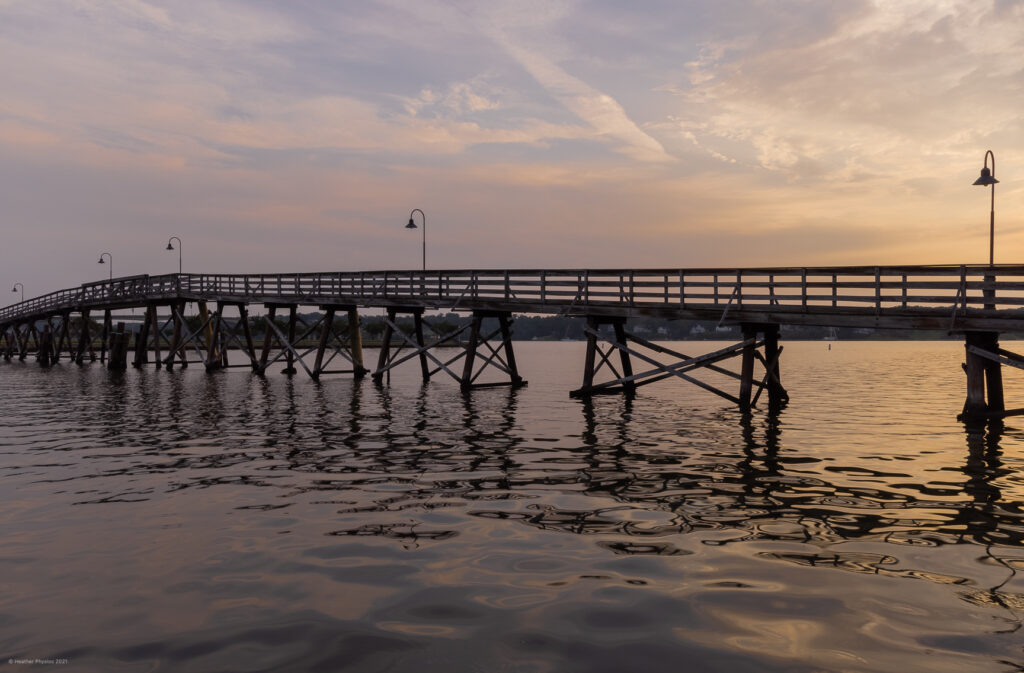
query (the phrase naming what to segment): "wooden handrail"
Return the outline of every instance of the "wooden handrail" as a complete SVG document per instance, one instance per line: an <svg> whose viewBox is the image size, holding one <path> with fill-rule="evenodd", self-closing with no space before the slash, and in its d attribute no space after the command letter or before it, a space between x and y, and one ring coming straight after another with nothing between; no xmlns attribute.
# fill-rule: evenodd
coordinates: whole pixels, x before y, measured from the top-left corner
<svg viewBox="0 0 1024 673"><path fill-rule="evenodd" d="M568 309L585 314L588 307L604 310L724 310L728 300L734 304L731 310L817 313L863 311L865 315L936 312L946 315L954 302L961 306L961 316L974 312L1024 311L1024 265L928 265L922 266L878 267L635 269L594 269L379 271L272 274L124 276L38 296L0 309L0 327L71 310L139 305L174 300L186 300L301 303L410 304L466 309L479 305L526 312L557 313Z"/></svg>

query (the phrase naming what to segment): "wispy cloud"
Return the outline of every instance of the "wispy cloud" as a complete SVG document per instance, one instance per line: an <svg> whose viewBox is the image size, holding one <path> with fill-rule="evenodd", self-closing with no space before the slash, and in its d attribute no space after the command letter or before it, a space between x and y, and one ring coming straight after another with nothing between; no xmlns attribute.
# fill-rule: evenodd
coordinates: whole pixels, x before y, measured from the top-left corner
<svg viewBox="0 0 1024 673"><path fill-rule="evenodd" d="M987 147L1000 157L996 257L1024 254L1024 192L1015 176L1024 172L1024 3L1001 0L882 0L754 2L743 0L654 0L634 5L598 0L539 0L508 3L418 0L280 3L132 0L0 1L0 197L25 250L51 246L55 235L73 241L150 239L169 228L206 243L190 248L214 266L229 258L254 269L390 266L409 237L396 223L415 205L430 212L438 265L661 265L965 261L966 249L987 252L984 194L971 184ZM118 267L139 273L164 260L146 243ZM68 276L59 285L81 282L70 253L57 267ZM36 273L16 255L3 261L14 273ZM248 242L245 261L229 256L231 239Z"/></svg>

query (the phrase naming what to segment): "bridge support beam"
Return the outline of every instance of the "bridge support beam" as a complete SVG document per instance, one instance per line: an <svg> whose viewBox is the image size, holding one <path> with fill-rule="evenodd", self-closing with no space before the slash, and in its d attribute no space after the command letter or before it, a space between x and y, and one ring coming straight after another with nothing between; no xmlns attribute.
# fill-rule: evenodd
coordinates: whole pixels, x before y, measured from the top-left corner
<svg viewBox="0 0 1024 673"><path fill-rule="evenodd" d="M424 308L420 307L412 307L406 308L392 307L387 309L387 316L384 320L385 326L376 370L371 374L374 380L380 382L391 369L407 360L418 356L420 362L421 374L424 382L428 381L431 375L427 362L427 347L424 342L423 317ZM413 315L412 333L408 334L396 320L399 313ZM409 345L414 349L412 353L400 358L401 351ZM392 343L397 335L399 341L393 350Z"/></svg>
<svg viewBox="0 0 1024 673"><path fill-rule="evenodd" d="M19 356L19 360L23 361L27 358L30 346L30 339L34 342L37 349L39 340L37 331L34 322L23 324L19 329L18 341L20 345Z"/></svg>
<svg viewBox="0 0 1024 673"><path fill-rule="evenodd" d="M183 333L185 328L184 314L186 302L180 301L171 304L170 308L172 312L171 320L172 326L171 338L168 348L168 354L163 363L168 371L172 371L176 357L179 361L181 368L185 369L188 365L186 345Z"/></svg>
<svg viewBox="0 0 1024 673"><path fill-rule="evenodd" d="M53 341L53 334L48 323L44 328L38 340L38 348L36 358L38 363L42 366L46 367L58 361L54 350Z"/></svg>
<svg viewBox="0 0 1024 673"><path fill-rule="evenodd" d="M107 366L108 370L121 371L127 369L127 357L129 346L130 332L126 330L124 322L118 322L116 328L110 333L110 348Z"/></svg>
<svg viewBox="0 0 1024 673"><path fill-rule="evenodd" d="M762 392L767 389L769 393L769 410L777 410L788 401L788 395L782 385L779 370L779 361L782 349L779 343L778 324L743 324L744 341L704 355L693 357L654 343L627 331L624 317L588 316L584 331L588 338L583 385L569 394L574 397L586 397L597 394L620 393L632 395L638 387L673 377L692 383L737 405L744 412L749 412L756 404ZM738 396L695 378L689 373L699 369L704 369L739 381L740 387ZM740 374L721 367L715 363L742 356ZM631 357L651 364L654 368L633 374ZM680 358L676 363L663 363L644 351ZM613 378L599 383L595 381L597 375L604 367L610 371ZM760 381L755 378L755 362L761 362L764 372ZM613 336L601 332L602 325L612 325ZM611 362L616 351L618 352L621 371Z"/></svg>
<svg viewBox="0 0 1024 673"><path fill-rule="evenodd" d="M1024 356L1012 352L1001 348L998 341L998 332L965 332L966 361L962 366L966 375L966 397L963 409L957 420L969 423L994 418L1024 414L1024 409L1006 410L1002 382L1002 364L1024 370Z"/></svg>
<svg viewBox="0 0 1024 673"><path fill-rule="evenodd" d="M364 367L359 315L357 308L351 305L326 305L319 308L325 313L315 327L319 326L320 333L314 365L311 376L318 381L321 374L350 373L360 380L369 370ZM351 369L327 370L331 363L338 355L351 364ZM348 322L343 325L341 334L334 328L338 311L346 311Z"/></svg>
<svg viewBox="0 0 1024 673"><path fill-rule="evenodd" d="M470 328L469 340L464 351L465 359L462 376L459 380L462 389L466 391L476 387L482 387L502 385L521 386L526 383L519 374L515 358L511 335L511 313L496 311L474 311ZM509 380L489 383L476 383L477 379L489 367L494 367L508 375ZM488 318L497 319L498 329L488 333L483 330L484 321ZM490 339L500 335L501 341L497 346L491 346ZM474 371L478 355L482 356L482 365ZM486 348L489 353L482 353L480 348Z"/></svg>
<svg viewBox="0 0 1024 673"><path fill-rule="evenodd" d="M149 338L151 319L151 314L147 307L143 322L139 330L136 334L135 347L135 352L133 362L133 367L140 368L149 361Z"/></svg>
<svg viewBox="0 0 1024 673"><path fill-rule="evenodd" d="M446 331L441 325L433 325L423 318L423 307L388 308L377 369L371 375L379 383L395 367L414 358L418 358L424 383L442 370L458 383L464 392L474 388L504 385L520 386L526 383L519 374L511 338L511 312L482 310L474 311L470 324ZM496 369L508 376L508 380L485 382L478 381L483 372L491 368ZM456 353L444 361L434 354L439 347L456 347ZM413 315L412 325L398 323L397 316L402 313ZM460 338L468 329L470 337L463 347L458 347ZM433 333L433 339L428 343L425 338L424 325ZM485 320L497 320L497 327L485 329ZM460 373L455 363L464 358ZM496 346L490 342L498 337L500 341ZM411 349L403 355L405 348Z"/></svg>
<svg viewBox="0 0 1024 673"><path fill-rule="evenodd" d="M105 363L107 358L108 342L112 331L111 318L111 313L110 309L104 309L104 315L101 335L100 354L100 362Z"/></svg>
<svg viewBox="0 0 1024 673"><path fill-rule="evenodd" d="M90 362L96 359L92 343L92 337L90 329L90 310L87 308L82 310L81 315L81 323L77 347L74 359L75 363L80 365L84 363L84 358L87 351L90 355Z"/></svg>
<svg viewBox="0 0 1024 673"><path fill-rule="evenodd" d="M243 303L218 301L216 311L210 318L212 324L205 362L207 371L231 367L249 367L255 371L259 372L259 363L252 334L247 306ZM249 362L231 365L228 358L228 352L233 342L248 358ZM232 322L225 318L225 312L228 307L235 307L236 317Z"/></svg>
<svg viewBox="0 0 1024 673"><path fill-rule="evenodd" d="M15 352L15 344L16 344L14 335L15 333L13 329L5 329L3 337L4 338L3 357L6 362L10 362Z"/></svg>

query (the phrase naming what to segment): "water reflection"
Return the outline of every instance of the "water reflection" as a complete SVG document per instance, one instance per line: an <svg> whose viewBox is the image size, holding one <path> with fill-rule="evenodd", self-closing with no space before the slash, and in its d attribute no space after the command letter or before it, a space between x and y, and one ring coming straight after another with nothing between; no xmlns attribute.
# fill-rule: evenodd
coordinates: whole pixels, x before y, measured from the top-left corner
<svg viewBox="0 0 1024 673"><path fill-rule="evenodd" d="M64 503L87 522L116 521L113 531L91 522L125 558L144 557L155 535L149 518L154 512L206 539L198 557L229 566L207 573L177 567L177 587L215 586L246 607L271 598L247 583L267 584L304 606L338 583L364 612L353 632L403 634L406 646L432 632L470 633L465 619L444 615L487 614L494 632L522 632L517 620L552 619L537 607L563 601L561 629L549 627L552 640L593 628L593 605L614 604L601 634L643 640L620 623L665 622L664 642L692 632L694 641L711 642L720 631L729 651L755 631L789 628L784 624L741 626L763 595L797 607L826 599L846 606L848 585L927 613L916 601L952 608L935 596L947 590L962 610L981 610L993 634L1019 631L1024 600L1018 569L1024 567L1024 482L1020 477L1022 432L1000 421L936 436L933 442L884 434L880 420L864 419L860 435L828 431L827 423L792 404L779 413L746 415L718 407L698 407L686 398L599 397L582 401L557 399L541 387L479 389L466 396L454 386L397 382L390 387L326 376L323 381L177 370L115 372L54 366L44 381L18 382L21 404L0 436L4 472L42 519L31 523L42 529L56 525L43 519ZM902 616L872 616L896 633ZM910 636L898 646L912 652L922 644ZM862 632L861 652L880 643ZM688 606L696 600L715 605L705 613ZM9 366L0 384L14 390ZM918 600L921 586L937 592ZM844 670L833 662L816 670ZM25 556L46 557L37 547ZM616 594L625 589L652 594Z"/></svg>

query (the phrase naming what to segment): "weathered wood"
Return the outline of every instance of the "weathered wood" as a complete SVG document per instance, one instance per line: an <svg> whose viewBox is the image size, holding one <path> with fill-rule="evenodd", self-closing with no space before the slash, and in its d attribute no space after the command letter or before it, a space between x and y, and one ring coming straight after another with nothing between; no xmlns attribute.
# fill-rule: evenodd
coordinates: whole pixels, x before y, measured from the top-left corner
<svg viewBox="0 0 1024 673"><path fill-rule="evenodd" d="M423 361L427 359L432 360L438 367L437 371L443 370L456 380L461 380L461 377L449 368L447 363L443 362L431 353L431 349L450 339L452 335L438 340L430 344L424 344L422 329L417 331L414 324L413 335L405 333L395 321L396 311L388 310L388 317L384 321L386 326L385 337L385 342L382 346L378 369L372 374L373 378L378 381L393 368L415 357L419 358L421 362L421 369L425 383L433 373L428 367L424 369ZM392 351L390 343L395 335L399 336L405 343L399 345L398 350ZM398 358L398 354L407 346L411 347L412 351L404 357Z"/></svg>
<svg viewBox="0 0 1024 673"><path fill-rule="evenodd" d="M42 366L48 366L57 361L56 360L52 340L53 333L49 324L43 327L36 357L37 362Z"/></svg>
<svg viewBox="0 0 1024 673"><path fill-rule="evenodd" d="M267 323L268 328L273 330L281 342L283 347L287 352L289 356L289 365L291 372L286 369L284 373L295 373L294 362L297 361L311 378L316 378L312 372L305 363L302 356L295 349L289 340L272 321ZM294 322L290 321L290 331L294 330Z"/></svg>
<svg viewBox="0 0 1024 673"><path fill-rule="evenodd" d="M328 307L322 321L321 334L317 350L313 371L314 378L318 378L323 369L324 356L333 334L333 326L336 310L334 307Z"/></svg>
<svg viewBox="0 0 1024 673"><path fill-rule="evenodd" d="M152 314L147 308L144 319L140 329L136 334L136 341L135 356L133 362L134 368L139 368L148 362L149 330L150 332Z"/></svg>
<svg viewBox="0 0 1024 673"><path fill-rule="evenodd" d="M110 335L110 350L107 365L108 369L116 371L124 371L127 367L127 355L129 347L129 341L130 333L126 330L124 322L118 322L116 328Z"/></svg>
<svg viewBox="0 0 1024 673"><path fill-rule="evenodd" d="M348 317L349 345L355 378L362 378L368 371L364 363L361 331L360 328L360 318L357 307L348 307Z"/></svg>
<svg viewBox="0 0 1024 673"><path fill-rule="evenodd" d="M259 364L257 359L255 347L250 324L250 320L247 308L244 304L238 304L239 319L241 323L245 340L245 351L250 360L250 365L255 372L258 368Z"/></svg>
<svg viewBox="0 0 1024 673"><path fill-rule="evenodd" d="M267 306L268 312L265 317L264 328L264 338L257 373L261 375L265 374L274 336L274 330L270 329L269 324L273 322L276 316L276 305Z"/></svg>
<svg viewBox="0 0 1024 673"><path fill-rule="evenodd" d="M276 327L274 327L286 350L285 358L286 360L286 365L283 371L286 375L291 375L297 372L294 365L295 363L296 352L292 345L295 341L297 325L297 304L290 304L288 307L289 313L287 338L280 334ZM304 362L303 367L305 368Z"/></svg>
<svg viewBox="0 0 1024 673"><path fill-rule="evenodd" d="M479 343L483 317L475 313L472 318L469 339L465 349L465 356L463 372L461 379L462 385L464 389L473 383L473 369Z"/></svg>
<svg viewBox="0 0 1024 673"><path fill-rule="evenodd" d="M425 342L423 327L422 311L418 311L413 313L414 323L414 331L416 338L416 342L420 348L419 357L422 377L424 381L429 380L430 376L429 367L427 363L427 353L423 349Z"/></svg>
<svg viewBox="0 0 1024 673"><path fill-rule="evenodd" d="M510 317L505 313L474 312L470 330L470 337L464 349L465 361L460 386L465 391L477 387L505 385L520 386L526 384L518 372L511 340ZM509 381L486 383L476 383L479 377L487 368L495 368L509 376ZM483 321L487 318L495 318L498 322L498 328L485 335L483 329ZM481 348L486 348L490 354L484 357L479 367L476 367ZM490 339L500 335L502 341L498 347L491 346ZM458 359L460 354L446 364Z"/></svg>
<svg viewBox="0 0 1024 673"><path fill-rule="evenodd" d="M81 365L84 361L84 357L86 352L91 349L91 343L92 339L90 333L89 309L87 308L81 312L81 326L79 334L77 347L74 359L75 363Z"/></svg>
<svg viewBox="0 0 1024 673"><path fill-rule="evenodd" d="M985 380L986 366L986 357L978 351L988 352L991 340L987 333L969 332L965 336L965 349L966 361L963 366L967 378L965 403L960 418L966 420L984 418L988 415L989 409L985 396L986 390Z"/></svg>
<svg viewBox="0 0 1024 673"><path fill-rule="evenodd" d="M210 372L223 366L221 341L222 343L221 322L223 306L219 301L216 310L207 316L210 323L210 329L206 330L207 338L206 371ZM201 315L205 307L205 302L201 311Z"/></svg>
<svg viewBox="0 0 1024 673"><path fill-rule="evenodd" d="M628 394L634 394L636 388L635 384L631 379L633 372L629 351L625 349L618 349L622 371L623 383L624 391ZM621 321L616 321L613 325L616 340L620 343L626 343L627 339L624 328L625 320Z"/></svg>

